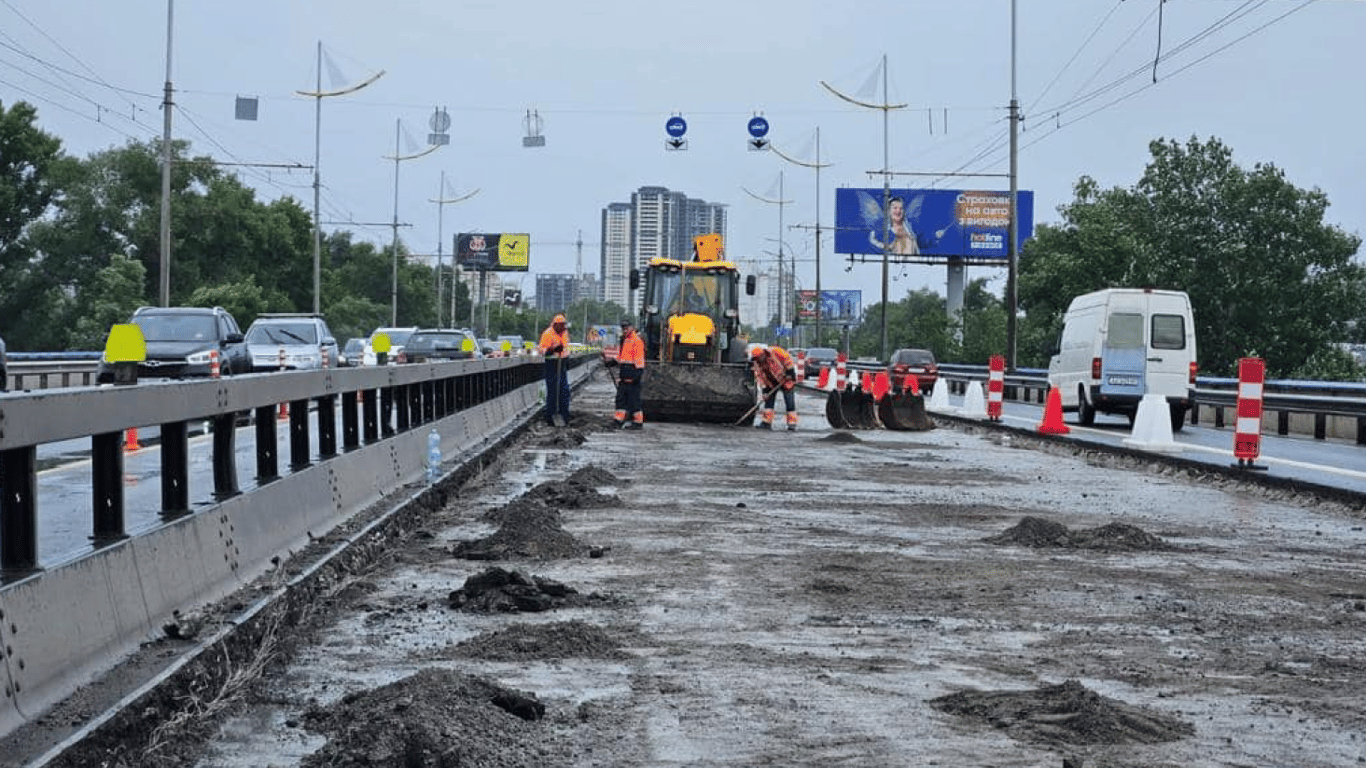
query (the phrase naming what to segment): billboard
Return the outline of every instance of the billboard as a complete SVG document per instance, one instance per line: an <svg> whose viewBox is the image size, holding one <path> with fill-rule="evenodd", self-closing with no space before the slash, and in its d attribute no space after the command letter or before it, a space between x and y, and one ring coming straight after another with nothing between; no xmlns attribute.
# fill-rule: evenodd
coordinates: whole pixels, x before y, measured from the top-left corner
<svg viewBox="0 0 1366 768"><path fill-rule="evenodd" d="M859 321L862 315L861 304L861 290L821 290L820 315L822 321L846 323ZM816 290L797 290L797 317L804 322L814 322L817 315Z"/></svg>
<svg viewBox="0 0 1366 768"><path fill-rule="evenodd" d="M885 239L889 257L896 263L936 263L952 257L980 263L1006 262L1009 254L1007 241L1010 213L1010 193L1006 191L942 190L934 189L891 189L884 207L884 189L841 188L836 190L836 228L834 248L838 254L882 256ZM1032 235L1033 191L1018 191L1017 247Z"/></svg>
<svg viewBox="0 0 1366 768"><path fill-rule="evenodd" d="M529 271L529 234L523 233L461 233L456 235L455 246L456 262L458 266L473 270L504 271Z"/></svg>

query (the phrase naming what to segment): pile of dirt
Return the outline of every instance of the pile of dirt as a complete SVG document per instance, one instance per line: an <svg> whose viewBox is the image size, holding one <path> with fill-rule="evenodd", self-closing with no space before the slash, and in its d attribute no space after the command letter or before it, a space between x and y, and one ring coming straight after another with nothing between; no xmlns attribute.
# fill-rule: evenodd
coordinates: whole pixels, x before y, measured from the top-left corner
<svg viewBox="0 0 1366 768"><path fill-rule="evenodd" d="M480 539L458 542L452 548L452 556L475 560L498 560L514 558L555 559L579 557L589 552L590 548L562 528L559 513L540 502L528 501L517 506L515 513L506 515L495 533Z"/></svg>
<svg viewBox="0 0 1366 768"><path fill-rule="evenodd" d="M309 709L304 718L305 727L329 737L326 745L300 762L304 768L359 768L363 766L403 766L407 768L531 768L546 764L541 744L547 735L537 722L544 715L544 705L528 695L480 678L447 670L429 669L376 689L350 694L331 706Z"/></svg>
<svg viewBox="0 0 1366 768"><path fill-rule="evenodd" d="M540 612L566 607L576 607L606 600L598 594L582 595L575 589L563 583L513 570L492 567L466 579L462 587L448 594L448 605L453 609L469 612L490 613Z"/></svg>
<svg viewBox="0 0 1366 768"><path fill-rule="evenodd" d="M601 628L578 620L567 622L513 625L501 630L485 633L458 643L448 650L448 656L503 661L518 661L560 659L573 657L603 659L628 659L631 655L621 649L622 642Z"/></svg>
<svg viewBox="0 0 1366 768"><path fill-rule="evenodd" d="M543 501L548 505L560 509L579 509L622 505L620 499L598 492L597 487L604 485L615 485L618 481L610 473L590 465L579 470L563 480L541 483L524 494L524 498Z"/></svg>
<svg viewBox="0 0 1366 768"><path fill-rule="evenodd" d="M549 431L533 439L530 444L539 447L547 448L568 449L576 448L582 445L588 439L581 431L571 428L558 428L544 427Z"/></svg>
<svg viewBox="0 0 1366 768"><path fill-rule="evenodd" d="M860 443L864 441L856 435L848 432L832 432L834 433L820 439L820 441L836 443Z"/></svg>
<svg viewBox="0 0 1366 768"><path fill-rule="evenodd" d="M1159 537L1150 534L1135 526L1122 523L1113 523L1095 528L1072 531L1060 523L1027 515L1015 526L997 535L984 539L988 544L1015 545L1037 548L1066 548L1114 551L1161 551L1175 548Z"/></svg>
<svg viewBox="0 0 1366 768"><path fill-rule="evenodd" d="M970 718L1003 730L1016 740L1055 746L1088 745L1148 744L1175 741L1195 734L1194 726L1173 716L1151 712L1101 695L1086 688L1077 681L1070 680L1061 684L1030 691L963 691L933 699L929 703L940 711Z"/></svg>

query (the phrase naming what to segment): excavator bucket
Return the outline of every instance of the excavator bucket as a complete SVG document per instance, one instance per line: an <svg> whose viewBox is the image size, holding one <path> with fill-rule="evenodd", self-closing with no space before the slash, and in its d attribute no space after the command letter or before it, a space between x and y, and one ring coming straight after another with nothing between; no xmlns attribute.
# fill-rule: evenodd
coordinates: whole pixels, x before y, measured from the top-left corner
<svg viewBox="0 0 1366 768"><path fill-rule="evenodd" d="M641 385L642 405L647 422L689 422L734 424L751 412L758 398L758 392L753 373L747 364L683 363L650 362L647 366Z"/></svg>
<svg viewBox="0 0 1366 768"><path fill-rule="evenodd" d="M832 391L828 393L826 404L826 417L832 428L839 429L875 429L880 426L875 403L871 394L857 389L849 389L842 391Z"/></svg>
<svg viewBox="0 0 1366 768"><path fill-rule="evenodd" d="M878 414L883 424L890 430L903 431L926 431L936 427L926 412L923 395L904 392L889 393L878 402Z"/></svg>

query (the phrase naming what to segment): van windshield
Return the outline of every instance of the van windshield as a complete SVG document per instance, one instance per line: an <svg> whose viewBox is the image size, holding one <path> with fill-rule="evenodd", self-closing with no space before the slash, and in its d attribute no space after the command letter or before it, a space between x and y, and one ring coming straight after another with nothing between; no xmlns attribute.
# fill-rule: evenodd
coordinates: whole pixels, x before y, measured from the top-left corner
<svg viewBox="0 0 1366 768"><path fill-rule="evenodd" d="M1109 327L1106 346L1119 349L1142 349L1144 345L1144 326L1142 314L1117 312L1111 314L1109 320Z"/></svg>

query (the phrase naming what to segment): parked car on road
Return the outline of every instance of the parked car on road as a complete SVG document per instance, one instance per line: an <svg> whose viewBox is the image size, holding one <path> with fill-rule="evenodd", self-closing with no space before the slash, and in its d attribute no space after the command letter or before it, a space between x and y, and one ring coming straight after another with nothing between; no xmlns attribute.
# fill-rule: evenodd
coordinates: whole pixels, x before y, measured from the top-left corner
<svg viewBox="0 0 1366 768"><path fill-rule="evenodd" d="M406 362L411 363L451 360L475 359L484 357L475 340L461 331L453 329L419 329L408 338L404 350Z"/></svg>
<svg viewBox="0 0 1366 768"><path fill-rule="evenodd" d="M833 366L838 359L838 352L835 348L821 347L811 347L806 350L806 378L818 377L821 368L825 366Z"/></svg>
<svg viewBox="0 0 1366 768"><path fill-rule="evenodd" d="M371 366L375 365L377 360L374 350L374 340L378 334L383 333L389 338L390 346L387 359L390 364L403 363L403 352L407 339L419 328L415 327L382 327L374 330L366 342L363 354L364 365Z"/></svg>
<svg viewBox="0 0 1366 768"><path fill-rule="evenodd" d="M913 375L917 378L919 391L927 394L933 390L938 378L937 362L932 352L925 349L903 348L895 351L890 357L888 371L893 387L901 388L906 376ZM910 385L905 385L908 392Z"/></svg>
<svg viewBox="0 0 1366 768"><path fill-rule="evenodd" d="M259 315L247 330L245 337L252 359L252 369L256 371L303 370L337 365L339 352L336 340L321 315L301 313L269 313Z"/></svg>
<svg viewBox="0 0 1366 768"><path fill-rule="evenodd" d="M145 342L145 360L137 365L138 378L187 378L212 376L211 352L218 351L218 373L222 376L251 372L252 364L245 338L233 316L224 307L144 307L135 310L129 322L139 327ZM102 357L95 376L98 383L114 382L114 367Z"/></svg>

